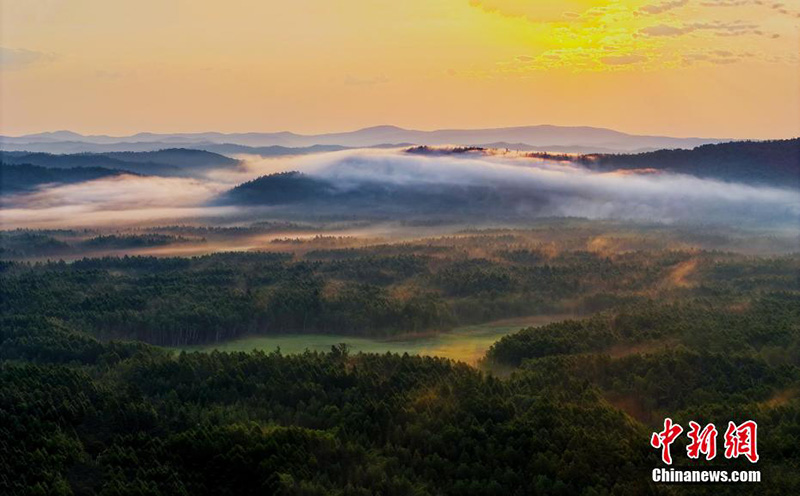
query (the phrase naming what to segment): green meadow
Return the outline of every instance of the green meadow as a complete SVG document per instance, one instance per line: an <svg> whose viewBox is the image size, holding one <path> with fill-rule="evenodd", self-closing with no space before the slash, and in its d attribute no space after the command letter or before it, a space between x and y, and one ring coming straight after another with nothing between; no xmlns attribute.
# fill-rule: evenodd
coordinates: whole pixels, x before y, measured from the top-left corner
<svg viewBox="0 0 800 496"><path fill-rule="evenodd" d="M522 328L542 325L567 318L565 315L553 316L547 315L502 320L483 324L463 326L442 333L386 339L358 337L336 334L284 334L265 336L254 336L216 344L180 347L176 350L209 352L214 350L230 352L235 351L249 352L254 350L271 351L278 349L285 354L297 354L306 351L330 351L331 346L346 343L353 352L376 353L390 353L436 356L452 359L475 365L494 342L504 336L518 331Z"/></svg>

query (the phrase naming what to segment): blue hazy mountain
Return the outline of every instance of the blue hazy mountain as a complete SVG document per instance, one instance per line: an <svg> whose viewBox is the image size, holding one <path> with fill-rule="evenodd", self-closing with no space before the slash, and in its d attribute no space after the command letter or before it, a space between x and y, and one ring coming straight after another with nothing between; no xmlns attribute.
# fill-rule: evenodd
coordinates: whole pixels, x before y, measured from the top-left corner
<svg viewBox="0 0 800 496"><path fill-rule="evenodd" d="M168 176L192 176L209 169L235 167L239 165L239 161L214 153L200 150L178 149L166 149L150 152L133 152L58 154L35 152L0 152L0 158L6 164L28 164L51 168L71 168L82 167L111 169L147 175Z"/></svg>
<svg viewBox="0 0 800 496"><path fill-rule="evenodd" d="M570 127L546 125L486 129L448 129L428 131L406 129L395 126L377 126L347 132L305 135L288 132L266 133L173 133L169 134L143 133L128 136L82 135L68 131L62 131L14 137L0 137L0 144L7 150L34 149L55 152L62 151L79 143L121 147L124 143L133 149L158 142L162 148L177 146L192 148L196 145L225 144L255 147L277 146L299 148L317 145L334 145L346 147L367 147L376 145L405 143L423 145L478 145L490 143L514 143L543 150L588 152L593 151L628 151L665 148L689 148L708 143L717 143L725 140L710 138L680 138L661 136L637 135L596 127Z"/></svg>

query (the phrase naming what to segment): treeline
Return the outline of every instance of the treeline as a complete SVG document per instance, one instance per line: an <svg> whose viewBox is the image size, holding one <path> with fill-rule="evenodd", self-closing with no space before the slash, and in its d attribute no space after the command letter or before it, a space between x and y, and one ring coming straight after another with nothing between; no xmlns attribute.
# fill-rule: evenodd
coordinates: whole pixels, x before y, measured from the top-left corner
<svg viewBox="0 0 800 496"><path fill-rule="evenodd" d="M76 345L66 331L31 320L29 328L53 330L53 342L63 345L64 351L38 357L5 345L12 337L0 336L4 356L0 366L0 491L4 494L187 494L198 495L297 494L486 495L546 493L567 495L588 491L640 494L649 485L637 468L656 461L647 446L636 441L646 434L613 408L596 403L558 404L520 381L502 381L444 359L388 355L350 355L345 347L336 347L329 353L296 355L227 353L169 355L145 346L94 342L95 351L76 359ZM20 332L26 324L20 320L15 325Z"/></svg>
<svg viewBox="0 0 800 496"><path fill-rule="evenodd" d="M733 303L751 291L796 289L798 282L790 276L800 263L797 258L751 259L721 254L664 251L634 252L611 256L579 250L554 253L506 246L477 259L457 248L441 249L437 246L378 246L372 248L314 251L305 259L278 253L226 253L193 258L111 257L40 263L11 262L5 265L0 280L0 309L7 315L36 315L59 319L103 339L131 339L172 346L219 342L250 334L319 332L379 336L410 332L446 330L454 326L517 316L558 313L586 314L656 298L674 299L688 295ZM145 235L132 241L120 236L93 238L102 246L131 242L149 244L164 242L162 235ZM695 270L676 282L674 272L688 262Z"/></svg>
<svg viewBox="0 0 800 496"><path fill-rule="evenodd" d="M178 235L155 233L104 234L94 236L56 236L44 232L24 230L0 232L0 257L15 259L20 259L40 257L55 257L78 256L82 253L88 253L106 250L122 250L190 243L204 243L206 238L191 238Z"/></svg>
<svg viewBox="0 0 800 496"><path fill-rule="evenodd" d="M643 306L630 306L580 321L566 321L539 328L527 329L501 339L487 352L486 365L492 367L518 367L512 377L559 402L582 401L589 398L612 405L657 432L666 416L685 426L691 420L725 426L728 421L741 422L750 419L758 422L758 448L762 458L757 467L741 460L704 462L685 458L686 437L680 439L671 450L679 455L676 468L696 468L705 464L716 468L761 469L764 482L757 488L739 488L746 493L778 494L800 484L800 432L796 428L800 405L800 293L793 291L759 294L745 305L717 307L701 300L686 300L679 304L665 305L653 302ZM680 493L714 494L735 489L723 486L681 487Z"/></svg>
<svg viewBox="0 0 800 496"><path fill-rule="evenodd" d="M800 298L797 291L768 293L754 298L745 304L729 305L720 308L702 299L689 299L669 305L651 302L625 306L581 320L569 320L536 328L529 328L502 338L494 344L487 354L487 361L505 365L518 366L526 360L551 356L596 353L616 354L631 350L681 347L717 353L738 354L747 353L768 355L774 361L785 363L800 364Z"/></svg>
<svg viewBox="0 0 800 496"><path fill-rule="evenodd" d="M288 256L264 254L224 254L193 259L141 257L86 259L70 263L8 264L3 272L0 308L6 315L37 315L63 320L105 339L114 338L134 339L164 345L180 345L223 341L247 334L282 332L325 332L382 334L448 328L454 324L452 313L436 292L418 291L397 297L384 285L404 279L420 265L414 261L395 258L362 260L358 268L349 265L294 262ZM338 284L327 283L325 276L333 271L341 278Z"/></svg>
<svg viewBox="0 0 800 496"><path fill-rule="evenodd" d="M42 167L28 164L14 164L4 163L0 156L0 195L25 192L33 190L40 186L58 184L69 184L109 177L117 176L124 173L121 171L100 167L78 167L66 169Z"/></svg>
<svg viewBox="0 0 800 496"><path fill-rule="evenodd" d="M593 346L531 356L508 378L500 379L446 359L394 355L352 354L343 344L326 353L168 353L140 343L102 343L51 318L4 318L0 340L0 494L150 494L235 495L260 494L522 495L533 494L789 494L800 482L800 434L797 430L799 374L796 357L761 357L767 345L730 351L757 332L728 333L721 313L711 313L707 338L720 345L717 351L680 346L618 356L584 351L604 346ZM765 481L757 485L661 486L650 483L650 471L661 463L647 440L667 414L680 423L758 420L760 463L755 467L743 460L716 460L715 468L760 469ZM766 305L777 304L772 323L795 322L796 300L779 294ZM628 309L618 334L645 324L658 309ZM709 463L687 460L683 438L672 447L677 467L699 467ZM676 331L667 320L653 323L645 337L672 336ZM768 342L798 344L797 328L791 329ZM569 335L576 324L566 323L562 332ZM609 332L587 331L588 336Z"/></svg>
<svg viewBox="0 0 800 496"><path fill-rule="evenodd" d="M341 250L319 250L303 259L290 254L231 253L191 258L105 257L66 262L26 263L0 261L0 494L19 495L420 495L793 494L800 485L800 294L797 256L758 258L715 252L656 250L610 252L523 245L519 233L478 234L458 244L452 239ZM179 344L229 339L246 333L328 331L383 335L417 329L442 329L463 321L570 308L600 313L514 333L494 344L482 365L499 376L440 358L350 353L343 344L326 353L174 353L142 343ZM762 484L654 486L649 473L662 462L648 440L668 415L679 424L757 420L759 464L739 460L689 461L685 456L685 435L673 447L675 467L762 470ZM586 243L568 239L563 245L586 247ZM600 248L618 242L604 237Z"/></svg>
<svg viewBox="0 0 800 496"><path fill-rule="evenodd" d="M672 172L733 181L752 182L783 187L800 187L800 138L783 140L759 141L739 141L717 144L706 144L690 150L679 149L654 151L635 154L593 154L580 156L575 160L587 166L604 170L654 168Z"/></svg>
<svg viewBox="0 0 800 496"><path fill-rule="evenodd" d="M228 168L237 167L241 162L219 154L200 150L173 148L156 151L58 154L21 151L0 151L0 162L14 166L31 168L33 175L49 174L55 177L70 177L75 178L81 175L85 175L90 171L113 171L138 175L175 176L191 176L213 168ZM71 174L65 170L76 169L81 171Z"/></svg>

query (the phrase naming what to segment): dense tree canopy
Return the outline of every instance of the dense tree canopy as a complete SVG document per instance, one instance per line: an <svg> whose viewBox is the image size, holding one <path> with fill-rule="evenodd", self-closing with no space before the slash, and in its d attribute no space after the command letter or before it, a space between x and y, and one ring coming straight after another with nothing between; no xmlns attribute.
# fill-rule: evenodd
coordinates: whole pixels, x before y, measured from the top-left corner
<svg viewBox="0 0 800 496"><path fill-rule="evenodd" d="M800 483L800 294L797 256L747 257L729 253L656 249L607 252L525 246L513 232L348 249L317 249L298 254L232 253L192 258L119 257L87 258L69 262L1 262L0 271L0 494L127 495L236 495L257 494L338 495L717 494L792 494ZM574 318L513 333L494 344L479 369L437 357L352 353L345 344L325 352L185 353L150 345L225 340L251 333L322 331L380 336L415 330L444 330L457 323L552 311L572 311ZM648 440L667 415L679 423L757 420L761 461L755 466L744 460L714 460L713 467L762 470L764 483L751 485L656 485L649 472L662 464ZM686 458L684 437L672 447L677 467L709 466Z"/></svg>

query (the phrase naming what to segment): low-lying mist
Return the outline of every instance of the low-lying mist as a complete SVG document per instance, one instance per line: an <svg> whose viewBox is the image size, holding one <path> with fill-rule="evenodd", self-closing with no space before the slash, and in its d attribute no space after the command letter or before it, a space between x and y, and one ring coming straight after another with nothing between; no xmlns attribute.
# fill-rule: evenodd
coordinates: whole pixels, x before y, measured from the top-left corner
<svg viewBox="0 0 800 496"><path fill-rule="evenodd" d="M650 170L617 172L595 172L570 163L513 155L481 153L419 155L400 149L364 149L273 159L246 157L242 168L207 171L204 179L149 177L125 175L73 184L44 187L29 193L3 196L2 228L96 227L176 222L235 223L289 215L294 218L319 214L321 206L358 218L373 211L371 204L362 202L357 209L336 202L337 195L314 202L300 201L272 208L249 205L221 205L218 198L237 184L265 175L294 170L328 184L339 193L352 196L375 185L394 191L413 191L414 203L425 203L425 198L440 195L435 208L455 220L463 212L462 224L471 222L470 213L480 208L484 220L512 218L519 223L543 217L576 217L674 223L703 223L769 226L795 228L800 222L800 193L796 190L719 181ZM372 197L375 210L388 209L403 221L404 205L389 205L410 196ZM474 205L470 196L476 191L491 191ZM441 193L458 189L459 195Z"/></svg>
<svg viewBox="0 0 800 496"><path fill-rule="evenodd" d="M184 178L147 177L128 175L121 175L113 177L79 183L45 187L29 193L14 195L3 199L2 217L0 221L4 229L24 228L97 227L136 225L142 223L192 219L198 217L228 215L238 210L233 207L208 207L204 205L229 186L218 182Z"/></svg>
<svg viewBox="0 0 800 496"><path fill-rule="evenodd" d="M443 187L455 187L467 191L486 189L498 194L502 199L497 205L507 212L513 208L517 218L534 217L582 217L592 219L622 219L664 222L721 223L750 223L795 226L800 218L800 193L796 190L720 181L651 170L610 172L597 172L563 162L502 155L479 154L419 156L398 150L358 150L303 157L293 164L297 170L327 181L343 192L357 191L370 185L387 185L436 194ZM455 211L469 207L470 198L464 198L464 204L448 205Z"/></svg>

